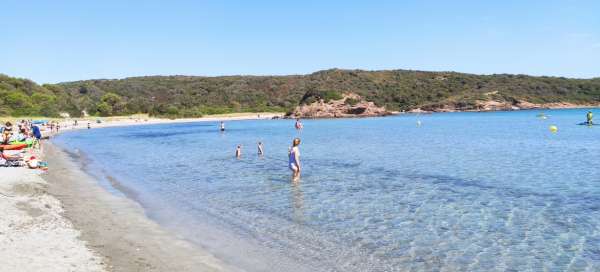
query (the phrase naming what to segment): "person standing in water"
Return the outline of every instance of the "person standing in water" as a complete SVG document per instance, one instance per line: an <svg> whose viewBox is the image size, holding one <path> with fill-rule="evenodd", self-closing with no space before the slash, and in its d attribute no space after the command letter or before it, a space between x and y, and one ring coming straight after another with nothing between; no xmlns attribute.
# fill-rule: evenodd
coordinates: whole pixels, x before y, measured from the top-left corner
<svg viewBox="0 0 600 272"><path fill-rule="evenodd" d="M301 171L300 154L299 150L299 146L301 142L299 138L295 138L292 143L292 146L289 151L289 167L291 171L292 169L293 175L293 181L297 181L299 179Z"/></svg>
<svg viewBox="0 0 600 272"><path fill-rule="evenodd" d="M225 126L223 121L221 121L220 124L220 131L223 132L225 131Z"/></svg>
<svg viewBox="0 0 600 272"><path fill-rule="evenodd" d="M587 120L587 124L589 125L593 125L593 115L592 111L588 111L587 115L586 116Z"/></svg>
<svg viewBox="0 0 600 272"><path fill-rule="evenodd" d="M297 130L301 130L303 127L302 122L301 124L300 118L297 118L296 120L295 127Z"/></svg>
<svg viewBox="0 0 600 272"><path fill-rule="evenodd" d="M240 159L242 154L241 151L242 153L241 149L241 145L238 145L236 149L236 150L235 154L237 159Z"/></svg>
<svg viewBox="0 0 600 272"><path fill-rule="evenodd" d="M258 154L259 156L263 156L264 154L264 152L262 142L258 142L258 146L257 144L258 150Z"/></svg>

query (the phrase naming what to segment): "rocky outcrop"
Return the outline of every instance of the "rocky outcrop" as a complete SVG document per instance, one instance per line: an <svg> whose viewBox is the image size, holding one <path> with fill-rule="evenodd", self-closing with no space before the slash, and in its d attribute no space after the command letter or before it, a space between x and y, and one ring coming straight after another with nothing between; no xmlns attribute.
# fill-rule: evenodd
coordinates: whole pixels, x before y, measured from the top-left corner
<svg viewBox="0 0 600 272"><path fill-rule="evenodd" d="M358 95L353 93L349 93L342 95L341 99L333 99L326 101L320 98L314 102L300 105L295 108L293 112L289 113L287 117L292 118L335 118L358 117L362 117L383 116L393 114L382 107L380 107L371 102L366 101Z"/></svg>

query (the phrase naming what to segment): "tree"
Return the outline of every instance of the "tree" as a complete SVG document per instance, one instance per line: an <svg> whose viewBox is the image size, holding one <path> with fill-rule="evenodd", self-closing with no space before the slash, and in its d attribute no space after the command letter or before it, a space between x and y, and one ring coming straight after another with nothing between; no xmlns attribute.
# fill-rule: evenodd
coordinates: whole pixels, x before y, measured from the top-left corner
<svg viewBox="0 0 600 272"><path fill-rule="evenodd" d="M35 109L35 113L44 116L59 116L58 106L56 102L56 98L54 95L36 92L31 97L31 101L33 102Z"/></svg>
<svg viewBox="0 0 600 272"><path fill-rule="evenodd" d="M97 106L97 110L101 117L102 116L111 116L113 112L113 110L111 106L106 102L100 102Z"/></svg>
<svg viewBox="0 0 600 272"><path fill-rule="evenodd" d="M19 91L10 91L4 99L4 104L13 109L12 111L12 115L18 116L31 114L33 110L33 105L32 105L30 97L23 93Z"/></svg>
<svg viewBox="0 0 600 272"><path fill-rule="evenodd" d="M114 93L109 92L109 93L104 94L101 99L102 102L105 103L110 106L111 110L110 116L111 115L115 114L116 115L122 113L125 107L125 103L122 102L122 98L118 95Z"/></svg>
<svg viewBox="0 0 600 272"><path fill-rule="evenodd" d="M122 99L121 98L120 96L114 93L109 92L109 93L104 94L101 99L102 102L104 102L113 107L119 103L120 103Z"/></svg>

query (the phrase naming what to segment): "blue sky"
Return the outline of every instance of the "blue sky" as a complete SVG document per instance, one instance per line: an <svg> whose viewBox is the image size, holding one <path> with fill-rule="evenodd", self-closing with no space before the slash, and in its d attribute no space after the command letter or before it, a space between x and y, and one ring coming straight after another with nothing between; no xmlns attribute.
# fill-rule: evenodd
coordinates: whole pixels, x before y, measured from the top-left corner
<svg viewBox="0 0 600 272"><path fill-rule="evenodd" d="M263 75L302 74L330 68L443 70L482 74L501 73L515 73L587 78L600 76L600 1L557 0L537 1L373 1L164 1L38 1L4 0L0 2L0 73L32 79L40 83L48 83L97 78L118 78L147 75L229 75L240 74Z"/></svg>

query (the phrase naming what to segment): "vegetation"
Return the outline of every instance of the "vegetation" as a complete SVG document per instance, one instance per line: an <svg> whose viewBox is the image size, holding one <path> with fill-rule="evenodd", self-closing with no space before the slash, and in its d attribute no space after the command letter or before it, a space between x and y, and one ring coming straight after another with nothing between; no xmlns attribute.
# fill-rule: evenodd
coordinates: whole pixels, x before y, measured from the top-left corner
<svg viewBox="0 0 600 272"><path fill-rule="evenodd" d="M39 85L29 80L0 75L0 116L11 115L27 115L58 116L62 111L79 117L84 111L91 115L107 116L142 113L159 116L178 117L195 117L207 114L222 114L238 112L260 112L287 111L301 103L309 103L318 100L342 99L341 94L348 92L357 93L367 100L391 110L407 110L420 107L433 108L451 105L466 109L473 107L478 100L493 100L507 102L527 101L533 103L568 102L578 104L600 103L600 78L590 79L570 79L558 77L535 77L523 75L478 75L450 72L428 72L403 70L373 71L330 69L307 75L287 76L230 76L220 77L164 76L135 77L116 80L90 80L52 84ZM345 101L350 104L356 101Z"/></svg>

